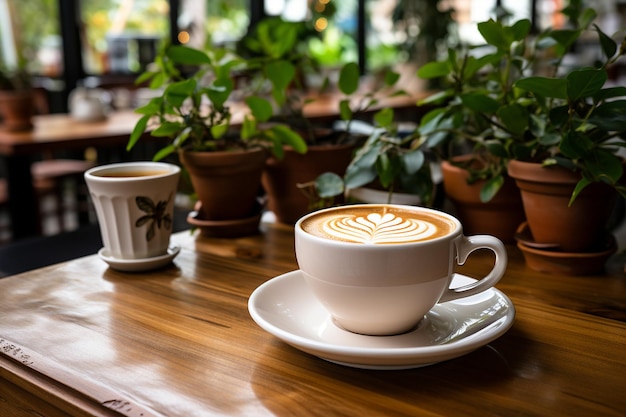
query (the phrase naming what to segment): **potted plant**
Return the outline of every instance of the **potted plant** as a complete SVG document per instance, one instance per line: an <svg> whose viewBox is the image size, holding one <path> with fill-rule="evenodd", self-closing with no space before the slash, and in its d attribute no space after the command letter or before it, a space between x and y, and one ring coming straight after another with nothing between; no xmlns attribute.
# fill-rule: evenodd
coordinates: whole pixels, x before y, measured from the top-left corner
<svg viewBox="0 0 626 417"><path fill-rule="evenodd" d="M239 53L245 57L249 64L245 79L250 87L258 89L260 93L270 98L277 110L271 120L288 125L305 139L308 151L303 155L286 145L284 159L270 155L262 177L262 182L269 210L274 213L277 221L288 224L293 224L303 215L309 211L309 201L298 185L312 181L320 174L327 171L339 173L343 173L350 160L355 144L353 138L338 134L330 127L317 124L305 115L304 109L315 101L306 82L307 75L318 68L310 53L306 41L311 36L304 22L289 22L277 17L269 17L260 21L249 36L242 39L238 46Z"/></svg>
<svg viewBox="0 0 626 417"><path fill-rule="evenodd" d="M257 200L260 189L260 180L269 150L280 158L283 154L283 146L288 145L299 152L306 152L306 145L301 137L285 125L268 122L273 113L272 105L263 97L252 95L246 97L238 104L229 99L235 88L234 72L246 65L245 61L225 49L217 48L204 51L183 46L165 45L155 60L156 68L148 70L137 79L138 83L149 81L151 88L162 89L162 94L136 110L142 115L131 134L127 148L131 149L148 129L153 137L166 139L170 142L154 156L154 161L176 154L190 176L193 187L201 204L198 211L203 232L214 235L231 236L250 233L256 229L261 213L261 208ZM238 105L239 112L235 115L231 107ZM235 125L234 117L242 117Z"/></svg>
<svg viewBox="0 0 626 417"><path fill-rule="evenodd" d="M463 56L460 81L468 88L443 92L430 100L444 100L445 105L427 115L422 122L421 131L432 140L446 141L450 132L458 133L469 150L476 151L484 165L469 167L470 177L486 179L483 193L488 199L495 194L508 175L517 177L519 165L530 162L539 169L542 179L567 172L573 178L565 192L566 203L557 203L553 194L546 203L528 203L525 198L528 193L522 189L525 213L530 230L526 245L551 245L563 252L604 252L605 224L611 210L610 200L600 200L594 188L607 188L625 195L622 183L623 160L617 151L623 147L626 128L624 121L626 88L622 87L605 87L608 66L624 54L624 43L620 50L614 41L593 24L595 10L577 7L563 9L573 26L565 29L550 29L533 38L529 34L529 21L519 21L510 26L491 20L479 24L479 30L496 51L477 58ZM595 67L581 68L563 68L563 59L578 39L592 28L597 34L605 59ZM560 205L565 210L554 220L542 223L535 222L536 216L529 211L533 207L541 207L544 212L537 217L545 220L548 213L555 213ZM571 222L572 215L583 210L584 200L591 201L599 220L587 212L584 219ZM419 74L430 76L445 75L448 68L438 62ZM480 71L491 66L507 71L496 71L497 79L507 81L502 84ZM472 90L470 81L478 73L486 82ZM576 233L574 237L554 229L558 223L568 224L567 229ZM582 227L593 224L597 228L591 232L581 231ZM576 237L589 237L585 243L577 242ZM551 64L543 67L537 64Z"/></svg>
<svg viewBox="0 0 626 417"><path fill-rule="evenodd" d="M438 81L443 90L419 102L418 105L429 105L434 107L421 119L419 131L434 149L438 149L440 155L444 189L466 231L471 234L484 233L495 235L505 242L512 242L517 228L525 219L520 193L514 182L507 174L507 166L516 138L508 131L519 131L515 114L516 100L527 99L513 89L512 83L535 63L528 56L531 22L525 19L509 25L493 20L478 23L477 28L486 43L471 48L463 45L450 49L444 59L425 64L418 72L419 77Z"/></svg>
<svg viewBox="0 0 626 417"><path fill-rule="evenodd" d="M386 195L383 202L405 203L429 205L433 200L435 191L429 161L429 143L415 130L403 130L395 118L395 112L390 108L383 108L373 115L374 127L365 142L358 146L345 172L340 175L327 171L314 179L311 197L316 209L335 204L337 198L341 201L353 199L380 199L380 192L355 193L355 190L362 190L364 186L369 190L380 190ZM350 127L356 112L367 110L377 103L375 96L368 93L360 104L353 108L349 97L340 102L340 116L346 123L346 131L350 132ZM353 78L345 73L355 69L345 66L339 80L340 89L348 96L356 91ZM398 81L398 75L390 71L385 78L385 84L389 89ZM394 90L393 94L403 94L402 90Z"/></svg>
<svg viewBox="0 0 626 417"><path fill-rule="evenodd" d="M527 135L523 146L508 166L508 172L516 181L521 190L530 233L534 242L553 245L562 252L606 254L615 248L606 226L617 198L626 198L626 185L624 181L624 159L621 151L626 145L626 87L607 85L609 67L626 53L626 37L619 45L592 22L596 16L594 9L573 7L565 10L571 22L578 25L564 31L551 33L550 37L559 47L553 76L525 76L514 83L515 88L530 93L532 100L525 107L529 114L527 131L534 135ZM590 31L597 33L602 56L594 66L569 69L563 73L559 72L564 54L579 38ZM546 195L551 196L548 202L542 198ZM557 206L565 209L557 212Z"/></svg>
<svg viewBox="0 0 626 417"><path fill-rule="evenodd" d="M20 65L12 70L4 67L0 67L0 118L2 122L1 128L10 131L18 131L29 130L33 128L32 119L35 112L34 95L31 76L24 65Z"/></svg>

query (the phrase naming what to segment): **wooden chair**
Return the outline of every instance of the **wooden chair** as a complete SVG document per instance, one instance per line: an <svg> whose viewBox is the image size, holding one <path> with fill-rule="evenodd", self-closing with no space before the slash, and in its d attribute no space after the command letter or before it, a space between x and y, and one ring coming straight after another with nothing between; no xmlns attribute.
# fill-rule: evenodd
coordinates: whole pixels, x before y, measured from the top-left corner
<svg viewBox="0 0 626 417"><path fill-rule="evenodd" d="M89 221L86 186L83 177L84 172L96 164L90 160L58 158L52 152L42 156L41 160L33 163L31 171L39 212L39 224L43 235L45 231L44 222L51 218L56 224L56 230L60 232L72 230L71 224L66 221L66 212L71 211L77 212L79 217L78 225L86 225ZM48 91L41 87L34 87L36 114L49 114ZM5 206L8 198L6 179L0 179L0 207ZM74 191L74 206L67 207L65 193L68 187ZM0 225L0 242L6 234L2 234L2 225Z"/></svg>
<svg viewBox="0 0 626 417"><path fill-rule="evenodd" d="M37 220L42 234L51 234L46 226L46 222L54 222L54 228L52 233L69 231L75 228L73 224L67 221L67 213L75 213L78 217L78 226L84 226L90 222L89 214L88 193L84 182L83 173L88 169L94 166L94 162L76 159L46 159L32 163L33 187L35 191L39 215ZM7 225L10 220L7 213L2 215L0 226L0 242L11 240ZM6 208L9 199L6 178L0 178L0 208ZM66 199L66 192L68 188L74 193L71 200Z"/></svg>

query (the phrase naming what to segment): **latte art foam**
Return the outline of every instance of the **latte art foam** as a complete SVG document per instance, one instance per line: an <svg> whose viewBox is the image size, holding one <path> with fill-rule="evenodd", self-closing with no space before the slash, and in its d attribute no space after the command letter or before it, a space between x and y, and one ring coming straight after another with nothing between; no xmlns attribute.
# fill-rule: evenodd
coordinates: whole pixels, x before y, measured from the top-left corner
<svg viewBox="0 0 626 417"><path fill-rule="evenodd" d="M429 240L448 234L455 227L446 217L421 212L405 210L393 210L388 207L372 208L365 209L340 209L313 216L303 222L302 228L309 233L329 239L347 242L369 244L397 244Z"/></svg>

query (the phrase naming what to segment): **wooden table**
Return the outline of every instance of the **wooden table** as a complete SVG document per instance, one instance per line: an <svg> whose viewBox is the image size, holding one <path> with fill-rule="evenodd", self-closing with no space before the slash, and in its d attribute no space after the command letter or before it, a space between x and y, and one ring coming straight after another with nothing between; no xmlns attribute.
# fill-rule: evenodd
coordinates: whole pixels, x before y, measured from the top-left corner
<svg viewBox="0 0 626 417"><path fill-rule="evenodd" d="M527 268L517 247L509 247L510 263L506 274L497 287L513 301L517 313L513 326L502 337L466 355L427 367L398 371L365 370L333 364L293 348L260 328L250 317L246 305L253 290L272 277L296 269L293 248L293 229L287 226L264 224L261 235L230 240L201 237L184 232L173 237L183 248L171 267L148 273L121 273L110 269L95 255L0 280L0 416L192 416L235 415L268 416L319 415L392 416L623 416L626 409L626 283L622 262L610 275L575 277L535 273ZM478 275L490 267L491 255L478 253L460 272Z"/></svg>

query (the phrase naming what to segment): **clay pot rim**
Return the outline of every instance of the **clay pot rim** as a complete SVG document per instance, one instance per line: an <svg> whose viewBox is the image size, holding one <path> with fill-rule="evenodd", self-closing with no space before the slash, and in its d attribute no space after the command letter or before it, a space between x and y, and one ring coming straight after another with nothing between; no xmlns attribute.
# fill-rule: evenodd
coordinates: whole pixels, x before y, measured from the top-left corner
<svg viewBox="0 0 626 417"><path fill-rule="evenodd" d="M514 160L510 160L507 167L507 171L509 176L517 180L521 180L529 182L535 182L555 184L575 184L579 182L581 178L581 174L577 172L569 170L560 166L544 166L539 162L529 162Z"/></svg>

